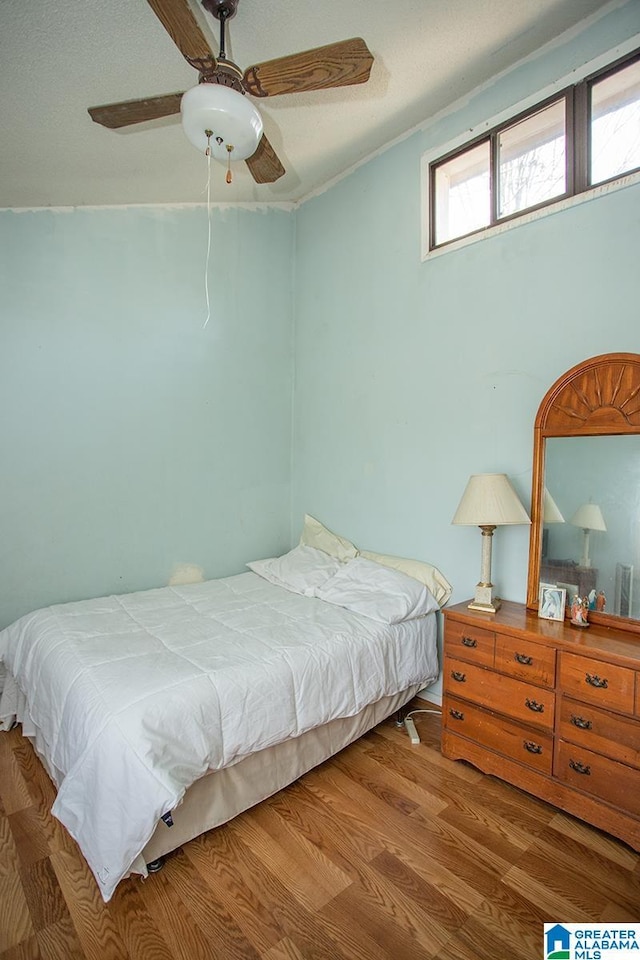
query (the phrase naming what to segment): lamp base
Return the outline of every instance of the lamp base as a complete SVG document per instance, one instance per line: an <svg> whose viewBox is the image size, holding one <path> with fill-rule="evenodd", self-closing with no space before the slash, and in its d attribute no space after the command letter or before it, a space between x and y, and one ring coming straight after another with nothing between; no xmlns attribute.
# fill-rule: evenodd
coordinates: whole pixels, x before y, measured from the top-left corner
<svg viewBox="0 0 640 960"><path fill-rule="evenodd" d="M495 597L491 603L480 603L475 601L475 600L468 604L468 608L479 611L489 613L495 613L501 608L501 600Z"/></svg>
<svg viewBox="0 0 640 960"><path fill-rule="evenodd" d="M500 599L493 596L493 584L481 582L477 584L474 599L468 606L469 609L477 610L482 612L493 613L497 612L501 605Z"/></svg>

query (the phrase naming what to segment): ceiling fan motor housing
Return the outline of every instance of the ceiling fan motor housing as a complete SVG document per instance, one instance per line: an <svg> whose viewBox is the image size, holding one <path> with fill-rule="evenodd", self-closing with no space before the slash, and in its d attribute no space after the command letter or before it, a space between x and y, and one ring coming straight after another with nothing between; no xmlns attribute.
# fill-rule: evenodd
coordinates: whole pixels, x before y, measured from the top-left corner
<svg viewBox="0 0 640 960"><path fill-rule="evenodd" d="M213 83L229 87L244 95L245 93L242 81L242 72L236 64L229 60L223 59L216 60L216 67L213 71L206 69L200 71L199 83Z"/></svg>

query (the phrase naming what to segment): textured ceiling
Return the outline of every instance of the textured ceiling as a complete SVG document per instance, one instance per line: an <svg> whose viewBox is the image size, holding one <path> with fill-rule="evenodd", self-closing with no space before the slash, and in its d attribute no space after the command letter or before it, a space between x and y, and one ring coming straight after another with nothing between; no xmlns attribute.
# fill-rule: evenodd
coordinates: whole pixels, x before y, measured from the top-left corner
<svg viewBox="0 0 640 960"><path fill-rule="evenodd" d="M223 166L213 163L212 200L223 202L275 202L300 200L379 148L419 124L483 82L606 5L598 0L298 0L240 0L237 16L231 21L227 52L241 67L354 36L363 36L375 58L369 83L353 87L271 98L257 102L268 136L288 172L276 184L256 186L243 163L234 164L234 184L225 185ZM0 0L0 207L202 202L206 185L206 162L184 136L177 117L114 132L91 122L86 107L183 90L195 84L198 75L183 59L145 0ZM218 23L193 0L194 9L217 52Z"/></svg>

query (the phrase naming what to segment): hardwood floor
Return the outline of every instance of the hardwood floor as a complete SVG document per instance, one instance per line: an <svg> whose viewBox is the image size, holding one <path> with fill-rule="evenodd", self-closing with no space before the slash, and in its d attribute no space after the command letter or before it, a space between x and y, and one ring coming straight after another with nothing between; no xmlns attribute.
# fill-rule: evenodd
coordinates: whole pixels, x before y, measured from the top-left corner
<svg viewBox="0 0 640 960"><path fill-rule="evenodd" d="M106 906L73 840L49 813L54 789L19 729L0 735L0 960L250 960L508 960L536 960L543 955L543 921L640 921L640 855L601 832L463 763L444 760L439 751L440 720L438 716L420 714L414 717L423 742L415 747L391 719L284 791L226 825L186 845L156 875L124 881Z"/></svg>

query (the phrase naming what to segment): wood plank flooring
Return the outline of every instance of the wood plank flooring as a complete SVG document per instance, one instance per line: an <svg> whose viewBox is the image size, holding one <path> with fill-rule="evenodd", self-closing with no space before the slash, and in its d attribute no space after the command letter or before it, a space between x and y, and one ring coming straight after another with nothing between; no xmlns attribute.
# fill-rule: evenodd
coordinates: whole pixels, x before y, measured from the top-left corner
<svg viewBox="0 0 640 960"><path fill-rule="evenodd" d="M414 717L423 742L415 747L391 719L281 793L228 824L188 844L169 859L160 874L124 881L106 906L76 845L49 812L54 788L19 729L0 735L0 960L310 960L536 960L543 955L543 921L640 921L640 856L625 845L549 806L460 762L445 760L439 751L440 717L420 713Z"/></svg>

